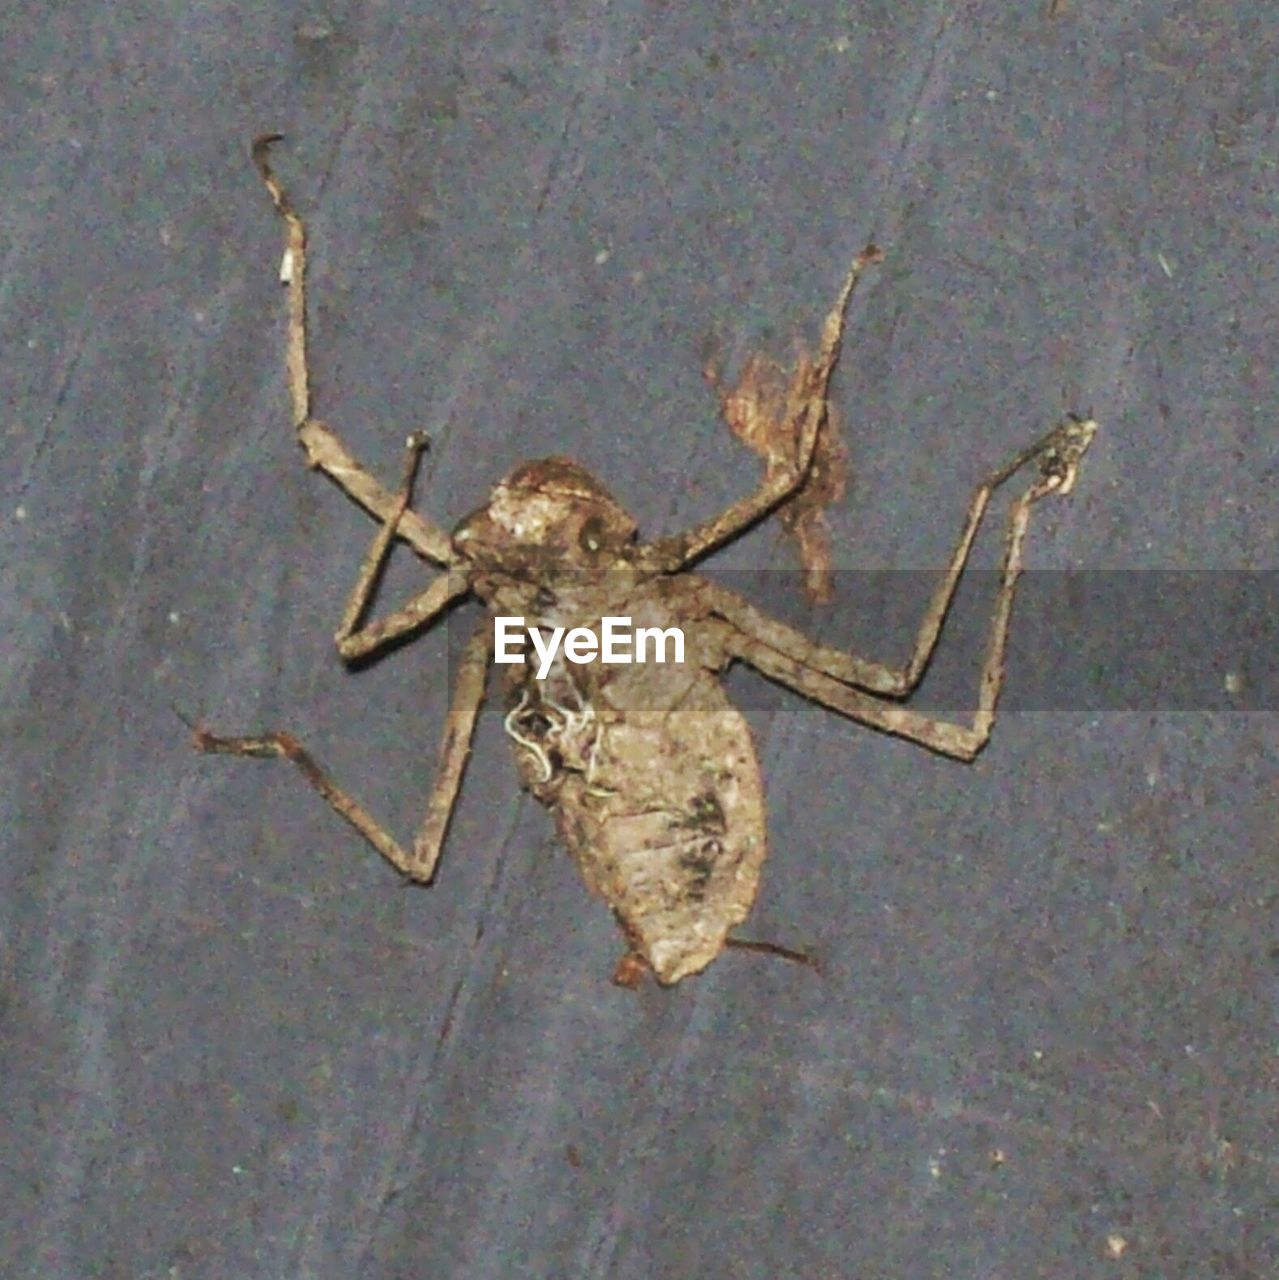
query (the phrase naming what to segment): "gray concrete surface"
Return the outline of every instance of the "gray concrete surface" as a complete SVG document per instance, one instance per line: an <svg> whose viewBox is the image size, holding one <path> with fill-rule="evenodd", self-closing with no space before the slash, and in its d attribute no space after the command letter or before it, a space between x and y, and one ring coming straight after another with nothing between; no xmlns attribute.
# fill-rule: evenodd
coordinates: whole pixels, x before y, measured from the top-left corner
<svg viewBox="0 0 1279 1280"><path fill-rule="evenodd" d="M332 486L307 472L289 436L281 363L280 228L246 159L251 135L283 129L279 165L311 223L317 410L390 478L407 428L434 432L417 503L451 523L519 459L566 452L596 470L655 533L699 519L752 485L756 464L727 434L700 370L812 337L849 255L873 233L889 256L858 301L837 391L857 476L834 521L841 568L923 568L942 563L972 482L1070 407L1093 408L1104 425L1073 500L1044 509L1029 554L1035 570L1276 569L1276 35L1268 6L1176 3L625 4L54 6L11 0L3 19L0 618L3 623L0 968L0 1274L16 1277L607 1277L1264 1277L1277 1275L1275 710L1056 707L1007 713L976 766L935 759L734 673L755 729L770 803L772 853L749 933L820 955L826 973L736 953L676 989L622 993L607 983L619 940L517 783L497 716L485 718L437 886L407 890L285 767L193 755L172 703L226 730L287 725L400 833L420 812L447 693L442 632L354 676L338 663L330 637L371 526ZM787 568L792 552L768 524L718 558L726 569ZM856 642L886 659L903 654L909 630L863 617ZM1203 671L1214 697L1247 644ZM384 600L423 579L405 555ZM1068 656L1090 637L1049 637Z"/></svg>

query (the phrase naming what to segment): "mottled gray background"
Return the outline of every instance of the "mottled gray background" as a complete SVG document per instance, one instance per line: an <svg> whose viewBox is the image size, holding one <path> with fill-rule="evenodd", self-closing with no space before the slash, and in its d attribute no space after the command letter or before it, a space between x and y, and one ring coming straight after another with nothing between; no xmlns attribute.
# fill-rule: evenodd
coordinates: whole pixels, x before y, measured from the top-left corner
<svg viewBox="0 0 1279 1280"><path fill-rule="evenodd" d="M734 673L756 731L771 810L772 853L749 933L820 955L826 974L738 952L672 991L619 992L607 980L620 940L516 782L497 716L485 718L437 886L407 890L284 766L193 755L171 703L226 730L289 726L402 834L420 814L447 694L443 632L352 676L330 640L371 524L328 483L307 473L290 437L282 374L281 229L246 158L255 132L285 130L277 161L311 222L317 410L389 478L409 427L434 432L418 505L451 523L519 459L567 452L603 475L651 531L673 531L748 489L758 466L720 422L701 367L812 339L850 254L873 233L889 255L859 296L835 395L849 429L857 480L833 519L842 568L929 568L942 563L973 481L1072 406L1104 422L1073 499L1041 507L1028 558L1037 570L1276 568L1276 34L1270 5L1188 3L643 3L53 5L10 0L3 18L0 610L3 621L0 1272L12 1277L610 1277L1271 1277L1277 1272L1275 713L1010 711L975 767L935 759ZM718 558L723 567L788 567L792 551L768 524ZM862 617L855 641L884 659L905 653L905 618ZM388 596L425 580L402 555Z"/></svg>

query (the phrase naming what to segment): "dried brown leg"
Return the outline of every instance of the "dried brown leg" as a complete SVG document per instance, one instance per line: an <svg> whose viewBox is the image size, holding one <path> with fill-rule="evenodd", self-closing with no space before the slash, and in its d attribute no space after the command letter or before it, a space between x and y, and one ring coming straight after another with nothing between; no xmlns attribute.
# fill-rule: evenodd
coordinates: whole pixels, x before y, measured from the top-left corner
<svg viewBox="0 0 1279 1280"><path fill-rule="evenodd" d="M699 580L698 588L711 610L751 636L808 667L845 682L879 694L902 696L916 688L931 658L978 529L994 491L1030 461L1039 458L1044 492L1069 493L1082 457L1097 428L1092 420L1067 419L1034 445L1024 450L979 485L971 500L964 525L945 573L937 585L917 634L909 662L897 668L813 642L798 631L767 616L735 593L714 583Z"/></svg>
<svg viewBox="0 0 1279 1280"><path fill-rule="evenodd" d="M446 570L423 592L398 611L362 627L357 626L377 583L401 521L407 513L418 459L426 444L425 437L413 435L408 442L401 489L365 557L335 638L340 654L349 661L367 656L388 643L426 624L453 600L470 589L467 575Z"/></svg>
<svg viewBox="0 0 1279 1280"><path fill-rule="evenodd" d="M425 818L408 852L355 800L339 787L292 735L278 730L258 737L221 737L193 725L194 745L203 752L291 760L307 780L392 866L411 879L426 884L432 879L465 768L478 711L483 699L490 652L487 626L482 627L470 641L461 660L441 744L435 779Z"/></svg>
<svg viewBox="0 0 1279 1280"><path fill-rule="evenodd" d="M306 349L305 257L306 238L304 225L267 160L269 147L283 135L269 134L256 138L252 145L252 158L286 227L286 248L280 278L288 287L288 324L286 363L295 426L311 466L323 470L357 503L386 523L396 504L396 496L384 488L353 456L329 426L310 416L309 370ZM455 558L447 532L413 511L405 511L396 532L422 556L439 564L452 564Z"/></svg>
<svg viewBox="0 0 1279 1280"><path fill-rule="evenodd" d="M963 760L972 760L989 739L1004 674L1004 656L1015 588L1022 566L1022 548L1032 504L1047 493L1067 488L1069 481L1055 475L1045 477L1014 503L1010 515L1004 566L979 686L978 707L970 726L925 716L858 690L820 670L803 652L783 653L760 638L725 623L724 642L727 652L751 665L766 676L830 708L871 727L913 741L939 753Z"/></svg>
<svg viewBox="0 0 1279 1280"><path fill-rule="evenodd" d="M808 967L820 975L824 976L821 964L812 956L806 953L769 942L729 937L724 941L727 948L772 956Z"/></svg>
<svg viewBox="0 0 1279 1280"><path fill-rule="evenodd" d="M374 517L385 522L395 507L395 494L384 487L349 451L329 426L310 417L298 427L298 440L305 448L310 466L324 471L351 498ZM397 530L399 536L424 558L440 565L452 565L456 560L447 533L415 511L404 511Z"/></svg>
<svg viewBox="0 0 1279 1280"><path fill-rule="evenodd" d="M798 445L794 467L765 479L755 493L729 506L720 514L686 532L651 544L644 554L654 567L672 573L735 537L800 488L806 479L819 433L826 416L826 392L831 374L838 357L848 305L858 279L866 266L881 259L881 252L870 244L855 257L834 306L826 318L817 357L810 363L805 361L790 391L789 408L792 420L799 420Z"/></svg>

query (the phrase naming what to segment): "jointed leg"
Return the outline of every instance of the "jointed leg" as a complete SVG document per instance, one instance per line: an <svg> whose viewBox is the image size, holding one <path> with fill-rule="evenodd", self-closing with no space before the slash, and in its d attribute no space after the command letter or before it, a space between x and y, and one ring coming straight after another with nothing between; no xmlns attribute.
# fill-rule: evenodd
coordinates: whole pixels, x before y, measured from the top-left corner
<svg viewBox="0 0 1279 1280"><path fill-rule="evenodd" d="M389 492L357 461L328 426L310 416L309 371L306 350L305 256L306 240L304 225L267 160L269 147L283 135L269 133L254 140L251 156L286 226L286 248L280 276L289 289L286 365L295 426L311 466L325 471L354 501L386 523L396 503L395 495ZM397 533L424 557L440 564L452 564L454 557L448 533L415 512L404 511Z"/></svg>
<svg viewBox="0 0 1279 1280"><path fill-rule="evenodd" d="M441 745L436 775L426 814L410 851L404 849L362 806L337 785L292 735L278 730L258 737L218 737L197 726L193 727L194 745L203 752L269 758L279 757L292 761L315 790L403 875L425 884L432 879L463 775L478 712L483 699L490 654L487 625L469 641L459 667Z"/></svg>
<svg viewBox="0 0 1279 1280"><path fill-rule="evenodd" d="M286 248L280 271L280 282L288 286L288 339L286 351L286 366L295 426L300 428L309 417L309 375L306 352L305 266L306 239L304 224L269 165L268 154L270 146L284 137L280 133L257 136L251 147L252 159L286 225Z"/></svg>
<svg viewBox="0 0 1279 1280"><path fill-rule="evenodd" d="M658 541L648 550L656 567L672 573L735 537L800 488L807 477L818 435L826 417L828 383L839 354L847 308L858 279L866 266L883 257L877 248L870 244L855 257L833 309L826 317L817 356L813 361L802 361L788 392L788 416L797 423L797 447L794 468L765 480L753 494L729 506L717 516L680 535Z"/></svg>
<svg viewBox="0 0 1279 1280"><path fill-rule="evenodd" d="M871 692L901 697L915 689L933 654L943 624L977 532L993 492L1032 459L1040 460L1041 479L1034 493L1069 493L1082 457L1097 427L1093 421L1068 418L1040 441L1017 455L978 487L970 503L964 525L945 574L937 584L917 634L910 659L904 666L894 667L813 642L798 631L768 617L735 593L710 582L698 584L710 597L712 611L733 624L738 629L809 668Z"/></svg>
<svg viewBox="0 0 1279 1280"><path fill-rule="evenodd" d="M453 600L468 591L469 581L466 575L447 570L438 576L427 589L405 606L386 617L362 627L358 625L371 597L400 524L408 509L417 462L425 443L424 437L414 436L408 442L401 488L364 559L335 638L340 653L347 662L367 656L386 644L427 623Z"/></svg>
<svg viewBox="0 0 1279 1280"><path fill-rule="evenodd" d="M972 760L989 739L1004 674L1004 657L1015 589L1022 567L1022 548L1033 503L1050 492L1068 492L1074 477L1073 465L1065 470L1046 470L1044 476L1013 505L1010 515L1004 565L979 686L978 707L970 726L925 716L851 687L808 660L813 654L802 652L798 645L789 645L785 652L758 635L725 621L725 644L727 652L751 665L770 678L814 700L871 727L911 740L939 753L963 760Z"/></svg>
<svg viewBox="0 0 1279 1280"><path fill-rule="evenodd" d="M298 427L298 440L305 448L310 466L324 471L351 498L373 516L385 523L390 518L396 503L395 494L385 488L350 452L329 426L310 417ZM399 523L398 534L422 557L440 565L453 564L454 557L447 533L415 511L405 510Z"/></svg>

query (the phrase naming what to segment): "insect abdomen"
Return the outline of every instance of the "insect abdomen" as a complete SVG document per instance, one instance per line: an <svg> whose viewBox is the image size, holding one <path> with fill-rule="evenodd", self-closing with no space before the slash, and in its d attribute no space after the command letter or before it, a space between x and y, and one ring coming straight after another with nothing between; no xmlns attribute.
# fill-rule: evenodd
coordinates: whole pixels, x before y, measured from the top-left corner
<svg viewBox="0 0 1279 1280"><path fill-rule="evenodd" d="M761 780L749 727L708 673L696 673L696 688L672 705L629 711L623 721L601 712L601 739L589 788L582 777L567 780L554 802L561 835L590 887L611 905L632 946L664 984L704 969L723 948L728 932L748 916L767 849Z"/></svg>

